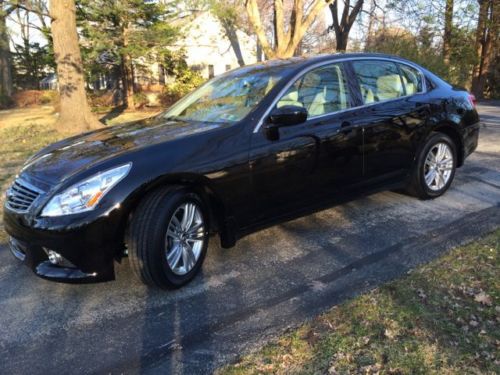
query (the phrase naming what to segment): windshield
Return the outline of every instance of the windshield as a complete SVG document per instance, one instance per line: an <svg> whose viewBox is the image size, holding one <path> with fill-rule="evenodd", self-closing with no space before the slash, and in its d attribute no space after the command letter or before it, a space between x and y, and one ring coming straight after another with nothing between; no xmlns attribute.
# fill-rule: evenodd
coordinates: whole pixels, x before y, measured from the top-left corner
<svg viewBox="0 0 500 375"><path fill-rule="evenodd" d="M214 78L178 102L163 114L165 117L189 121L224 123L233 123L241 120L252 110L286 73L286 69L280 68L266 68L256 69L242 69Z"/></svg>

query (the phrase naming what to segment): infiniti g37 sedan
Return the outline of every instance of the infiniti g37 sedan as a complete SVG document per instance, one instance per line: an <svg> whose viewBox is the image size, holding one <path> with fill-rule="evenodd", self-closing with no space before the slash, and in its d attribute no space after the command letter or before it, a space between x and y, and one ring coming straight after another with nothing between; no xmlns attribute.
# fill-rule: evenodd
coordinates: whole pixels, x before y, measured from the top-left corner
<svg viewBox="0 0 500 375"><path fill-rule="evenodd" d="M114 279L114 263L127 255L134 273L145 283L165 288L178 287L190 281L200 269L206 254L210 234L218 233L222 248L233 247L239 238L257 229L366 194L386 189L403 189L422 200L438 197L450 187L456 170L477 147L479 122L473 97L462 89L452 86L424 68L401 58L376 54L343 54L267 62L234 70L213 79L182 99L165 112L149 119L90 132L52 144L31 157L25 164L6 194L4 219L12 253L41 277L55 281L78 282L104 281Z"/></svg>

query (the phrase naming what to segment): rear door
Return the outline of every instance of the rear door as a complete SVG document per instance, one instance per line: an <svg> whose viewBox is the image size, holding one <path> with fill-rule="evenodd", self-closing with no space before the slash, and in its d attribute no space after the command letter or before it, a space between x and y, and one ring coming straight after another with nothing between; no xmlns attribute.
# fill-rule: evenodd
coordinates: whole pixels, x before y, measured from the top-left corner
<svg viewBox="0 0 500 375"><path fill-rule="evenodd" d="M352 61L351 65L357 83L359 98L362 106L358 113L358 120L363 129L364 147L364 177L365 181L393 178L397 179L407 174L412 165L416 147L417 134L426 119L427 112L415 95L423 91L423 84L421 75L415 68L387 60L366 59Z"/></svg>

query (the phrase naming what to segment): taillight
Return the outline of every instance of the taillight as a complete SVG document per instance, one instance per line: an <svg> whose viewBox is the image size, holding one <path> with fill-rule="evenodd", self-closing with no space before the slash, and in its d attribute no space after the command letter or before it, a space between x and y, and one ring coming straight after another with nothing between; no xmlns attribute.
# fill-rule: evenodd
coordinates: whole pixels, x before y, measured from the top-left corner
<svg viewBox="0 0 500 375"><path fill-rule="evenodd" d="M475 109L476 106L476 99L475 95L470 93L468 97L471 104Z"/></svg>

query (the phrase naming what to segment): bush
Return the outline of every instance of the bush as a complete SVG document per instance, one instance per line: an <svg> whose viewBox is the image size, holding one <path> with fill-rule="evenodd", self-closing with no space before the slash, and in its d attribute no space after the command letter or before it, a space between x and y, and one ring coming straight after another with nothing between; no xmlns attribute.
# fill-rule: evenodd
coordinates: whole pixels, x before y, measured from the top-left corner
<svg viewBox="0 0 500 375"><path fill-rule="evenodd" d="M159 100L162 106L167 107L171 105L184 96L202 84L204 80L202 76L197 72L193 71L189 69L185 69L176 79L175 82L166 85L163 91L159 96Z"/></svg>
<svg viewBox="0 0 500 375"><path fill-rule="evenodd" d="M9 96L2 94L0 94L0 109L6 109L11 107L15 104L14 103L13 99Z"/></svg>
<svg viewBox="0 0 500 375"><path fill-rule="evenodd" d="M13 96L14 103L16 107L22 108L31 106L40 105L40 98L42 95L43 91L37 90L24 90L16 92Z"/></svg>
<svg viewBox="0 0 500 375"><path fill-rule="evenodd" d="M137 109L141 109L145 107L145 106L149 104L149 100L146 94L142 92L137 93L133 94L133 99L135 108Z"/></svg>
<svg viewBox="0 0 500 375"><path fill-rule="evenodd" d="M58 91L52 90L45 90L47 91L43 91L39 99L41 105L51 105L55 107L59 106L60 98Z"/></svg>

